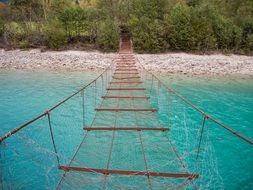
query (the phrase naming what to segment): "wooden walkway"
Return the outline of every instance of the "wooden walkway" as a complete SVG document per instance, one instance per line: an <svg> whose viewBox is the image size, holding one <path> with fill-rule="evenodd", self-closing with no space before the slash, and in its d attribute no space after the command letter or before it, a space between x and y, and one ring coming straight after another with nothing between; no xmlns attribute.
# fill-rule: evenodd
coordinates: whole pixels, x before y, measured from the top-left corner
<svg viewBox="0 0 253 190"><path fill-rule="evenodd" d="M189 179L198 178L198 174L190 174L183 170L180 163L175 154L169 147L166 134L169 129L161 125L157 116L156 109L152 108L147 95L136 64L130 40L128 39L123 39L121 45L119 54L110 85L107 89L106 95L102 96L103 100L101 106L96 108L97 113L91 126L84 126L85 136L77 150L69 165L58 167L65 172L57 188L60 189L67 189L85 187L85 189L113 189L113 184L120 184L119 181L126 180L125 189L131 189L133 184L138 186L138 189L154 189L159 180L166 178L176 178ZM158 148L153 147L157 145L162 147Z"/></svg>

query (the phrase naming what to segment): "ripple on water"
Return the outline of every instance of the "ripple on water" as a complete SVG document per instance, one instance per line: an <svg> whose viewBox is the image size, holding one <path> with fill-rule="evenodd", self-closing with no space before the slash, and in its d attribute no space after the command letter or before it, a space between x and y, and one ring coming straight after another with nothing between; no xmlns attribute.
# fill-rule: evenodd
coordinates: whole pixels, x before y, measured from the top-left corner
<svg viewBox="0 0 253 190"><path fill-rule="evenodd" d="M73 92L84 84L89 82L96 77L93 72L39 72L17 71L1 71L0 74L0 135L4 133L42 112ZM247 79L243 80L237 79L200 79L190 78L172 79L168 76L161 79L174 88L183 95L211 115L215 116L219 120L253 140L253 131L252 127L253 119L253 79ZM231 136L228 132L208 122L204 137L205 143L202 148L203 153L202 157L213 155L213 159L206 160L201 172L205 177L200 179L203 189L250 189L253 185L253 154L252 147ZM37 180L36 175L42 177L38 183L42 189L52 189L51 182L59 179L58 172L50 174L56 168L54 155L50 151L46 145L51 143L46 140L35 149L32 149L32 152L43 153L41 157L37 156L33 157L35 163L40 164L45 162L45 160L50 160L51 166L47 168L41 168L49 175L41 176L37 170L31 170L36 166L31 166L25 162L26 156L31 152L27 150L27 146L32 148L33 142L33 138L27 140L21 133L18 138L28 143L21 149L28 152L24 156L17 147L13 145L10 155L19 155L22 163L18 168L27 167L32 167L29 171L35 174L28 180L27 175L23 175L13 186L23 190L25 187L34 188L28 184L33 180ZM185 150L192 146L186 145L184 136L189 140L194 141L196 133L192 133L185 130L183 136L176 127L171 129L171 135L175 137L173 143L178 143L177 147ZM195 121L191 121L190 125L182 121L183 126L188 127L187 130L194 126L197 133L198 125ZM183 109L177 109L177 115L173 116L175 121L184 115L185 108ZM39 137L43 139L43 134L48 132L40 128L32 129L38 133L42 133ZM63 136L66 132L70 133L73 129L62 129L59 133ZM144 138L149 138L158 144L155 137L147 134ZM210 181L208 177L212 173L216 173L216 177ZM26 183L19 187L21 178ZM77 137L75 143L79 142L81 135ZM66 113L60 113L63 117L69 115ZM129 139L125 138L127 143L135 138ZM120 145L124 146L118 142L119 152L121 151ZM71 119L66 117L63 123ZM191 116L196 117L195 113L190 113ZM57 141L65 141L63 137ZM138 151L133 146L133 151L138 152ZM128 157L122 157L122 159L128 159ZM139 166L140 163L133 163ZM70 143L66 141L66 146ZM175 127L181 126L174 124ZM192 161L190 157L188 162ZM34 134L31 129L30 133Z"/></svg>

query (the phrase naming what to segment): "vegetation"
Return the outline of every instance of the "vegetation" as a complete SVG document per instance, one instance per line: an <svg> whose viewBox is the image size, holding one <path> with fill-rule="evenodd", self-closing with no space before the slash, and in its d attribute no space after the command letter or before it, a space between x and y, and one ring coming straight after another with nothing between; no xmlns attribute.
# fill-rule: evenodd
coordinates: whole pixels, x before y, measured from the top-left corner
<svg viewBox="0 0 253 190"><path fill-rule="evenodd" d="M5 44L5 46L27 48L28 47L39 47L43 46L54 49L61 49L70 44L87 44L99 49L106 51L114 51L118 48L120 30L130 31L134 44L136 50L142 52L161 52L170 50L185 51L226 51L238 53L253 53L253 1L251 0L182 0L128 0L124 1L120 0L9 0L8 6L0 6L0 43Z"/></svg>

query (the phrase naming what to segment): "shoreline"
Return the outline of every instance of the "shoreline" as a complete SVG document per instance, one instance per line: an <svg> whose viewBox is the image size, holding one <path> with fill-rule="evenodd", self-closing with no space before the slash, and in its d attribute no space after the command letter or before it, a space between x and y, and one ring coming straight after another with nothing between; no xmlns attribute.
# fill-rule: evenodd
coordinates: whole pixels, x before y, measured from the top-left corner
<svg viewBox="0 0 253 190"><path fill-rule="evenodd" d="M233 55L214 54L210 55L200 55L185 53L166 53L162 54L134 54L138 60L147 70L160 75L169 75L173 76L178 75L189 77L229 77L233 76L243 78L253 78L253 56L237 55L231 54ZM99 71L107 68L118 55L117 53L102 53L98 51L78 51L74 50L60 51L50 51L42 52L38 49L34 49L26 51L20 50L15 50L5 51L4 49L0 49L0 70L28 70L70 71Z"/></svg>

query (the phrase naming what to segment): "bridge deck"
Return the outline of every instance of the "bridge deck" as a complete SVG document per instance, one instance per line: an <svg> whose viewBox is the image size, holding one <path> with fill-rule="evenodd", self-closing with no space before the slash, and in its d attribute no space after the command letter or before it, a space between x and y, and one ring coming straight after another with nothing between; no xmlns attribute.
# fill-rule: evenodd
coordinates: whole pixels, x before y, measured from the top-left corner
<svg viewBox="0 0 253 190"><path fill-rule="evenodd" d="M96 108L97 113L91 127L84 126L85 136L70 164L59 168L66 172L58 186L59 189L79 189L83 188L88 189L125 189L148 189L167 189L172 185L179 185L185 182L185 179L189 179L198 178L198 174L190 174L182 168L181 164L173 150L168 140L168 129L160 123L155 109L151 105L137 68L132 70L132 66L136 68L134 56L129 41L123 41L114 75L107 90L106 95L102 96L103 100L101 106ZM164 186L160 185L168 183Z"/></svg>

